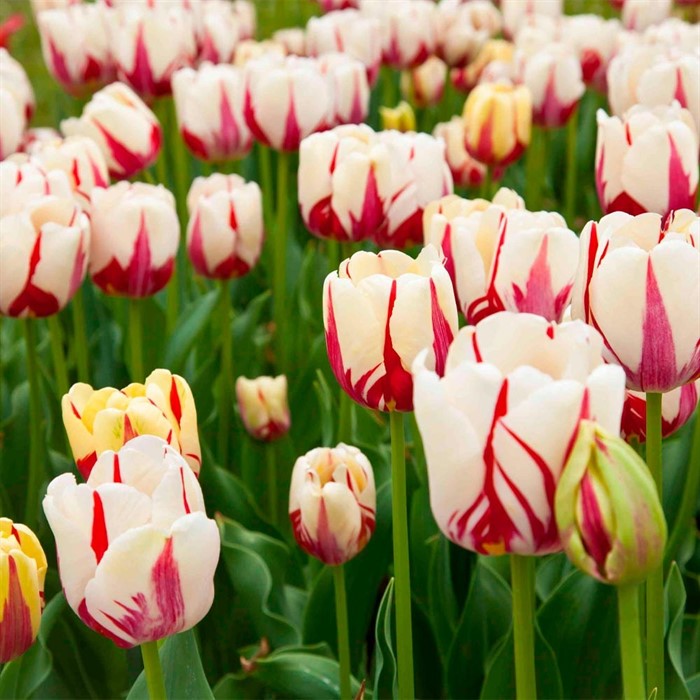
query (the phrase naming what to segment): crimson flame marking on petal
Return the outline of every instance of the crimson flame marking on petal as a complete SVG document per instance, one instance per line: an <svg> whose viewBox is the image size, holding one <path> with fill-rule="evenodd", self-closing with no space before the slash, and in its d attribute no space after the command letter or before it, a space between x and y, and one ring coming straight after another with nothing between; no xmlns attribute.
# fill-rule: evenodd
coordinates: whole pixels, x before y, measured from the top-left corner
<svg viewBox="0 0 700 700"><path fill-rule="evenodd" d="M610 538L606 530L596 494L589 474L587 472L582 479L580 495L582 516L581 531L582 541L587 551L593 559L601 576L605 576L605 563L612 546Z"/></svg>
<svg viewBox="0 0 700 700"><path fill-rule="evenodd" d="M122 478L120 468L120 463L119 456L116 451L113 456L113 481L116 483L122 483Z"/></svg>
<svg viewBox="0 0 700 700"><path fill-rule="evenodd" d="M691 191L690 178L690 172L686 173L683 168L683 162L675 141L672 136L668 133L669 145L670 149L668 183L668 196L667 211L663 214L667 214L674 210L686 208L692 209L695 201L696 191Z"/></svg>
<svg viewBox="0 0 700 700"><path fill-rule="evenodd" d="M170 406L179 428L181 426L182 408L178 391L176 379L172 376L169 396Z"/></svg>
<svg viewBox="0 0 700 700"><path fill-rule="evenodd" d="M91 546L96 558L97 564L99 564L108 548L109 542L106 524L103 504L99 492L93 491L93 516L91 540Z"/></svg>
<svg viewBox="0 0 700 700"><path fill-rule="evenodd" d="M97 455L95 451L94 451L83 457L76 459L76 465L79 471L83 478L87 480L95 464L97 459Z"/></svg>
<svg viewBox="0 0 700 700"><path fill-rule="evenodd" d="M29 316L43 317L57 313L60 307L58 300L54 295L36 286L32 280L41 259L41 251L42 233L38 232L29 261L29 266L25 286L9 307L7 315L15 317L21 315L26 309Z"/></svg>
<svg viewBox="0 0 700 700"><path fill-rule="evenodd" d="M7 583L7 595L3 608L0 612L0 662L5 663L17 657L32 645L33 635L31 620L31 611L24 597L14 556L11 553L8 557L9 573L9 579Z"/></svg>
<svg viewBox="0 0 700 700"><path fill-rule="evenodd" d="M184 472L182 468L180 470L180 478L181 482L183 505L186 514L192 513L188 502L184 478Z"/></svg>
<svg viewBox="0 0 700 700"><path fill-rule="evenodd" d="M432 277L430 281L431 301L431 317L434 341L432 346L435 358L435 370L439 377L444 376L447 354L454 337L452 330L440 306L435 283Z"/></svg>

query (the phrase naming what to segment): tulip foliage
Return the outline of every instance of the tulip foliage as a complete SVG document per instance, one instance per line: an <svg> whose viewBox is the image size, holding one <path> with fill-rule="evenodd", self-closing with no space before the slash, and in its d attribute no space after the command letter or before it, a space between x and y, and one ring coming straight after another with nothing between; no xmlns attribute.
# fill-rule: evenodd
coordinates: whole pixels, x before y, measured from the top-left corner
<svg viewBox="0 0 700 700"><path fill-rule="evenodd" d="M697 698L700 694L700 206L698 199L700 41L697 0L284 0L26 0L0 7L0 698L485 698Z"/></svg>

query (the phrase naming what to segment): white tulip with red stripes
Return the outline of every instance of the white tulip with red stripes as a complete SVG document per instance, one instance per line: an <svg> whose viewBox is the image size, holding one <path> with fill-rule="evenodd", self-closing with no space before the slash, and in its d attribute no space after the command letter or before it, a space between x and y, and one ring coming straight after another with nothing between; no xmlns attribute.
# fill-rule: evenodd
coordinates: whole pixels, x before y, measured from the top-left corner
<svg viewBox="0 0 700 700"><path fill-rule="evenodd" d="M68 603L86 625L124 648L158 640L189 629L198 623L210 609L214 594L213 578L220 552L220 536L215 522L207 517L201 490L196 477L182 456L161 439L154 436L141 436L132 440L117 452L107 451L97 460L86 484L78 484L71 473L62 474L51 482L43 502L44 511L55 537L62 587Z"/></svg>
<svg viewBox="0 0 700 700"><path fill-rule="evenodd" d="M562 550L552 508L556 485L573 444L581 419L593 419L613 433L618 433L624 395L624 375L620 368L602 362L602 340L595 330L580 321L557 325L535 315L503 312L461 330L449 350L444 377L433 371L427 363L428 353L420 353L413 366L415 412L427 459L431 508L440 530L454 543L482 554L545 554Z"/></svg>
<svg viewBox="0 0 700 700"><path fill-rule="evenodd" d="M0 162L0 218L22 211L30 201L48 195L55 195L64 199L72 199L72 190L66 174L59 170L53 170L47 171L34 161L24 161L17 156L18 160L10 159Z"/></svg>

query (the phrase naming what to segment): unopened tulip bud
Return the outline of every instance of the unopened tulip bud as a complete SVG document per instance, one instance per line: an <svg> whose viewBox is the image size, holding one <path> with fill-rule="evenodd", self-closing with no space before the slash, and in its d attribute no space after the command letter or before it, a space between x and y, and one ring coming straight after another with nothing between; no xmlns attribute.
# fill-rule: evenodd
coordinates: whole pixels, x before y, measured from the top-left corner
<svg viewBox="0 0 700 700"><path fill-rule="evenodd" d="M514 56L515 48L512 43L501 39L490 39L482 46L474 59L465 68L458 68L451 71L451 81L455 88L463 92L468 92L479 83L486 74L494 66L505 66L509 78L511 71L511 66ZM495 80L483 81L484 82L497 82Z"/></svg>
<svg viewBox="0 0 700 700"><path fill-rule="evenodd" d="M207 61L217 64L230 63L234 55L235 49L241 39L244 29L241 21L232 3L225 0L208 0L201 4L201 15L199 24L195 26L199 51L198 58L200 62Z"/></svg>
<svg viewBox="0 0 700 700"><path fill-rule="evenodd" d="M68 178L65 173L59 170L53 170L47 171L34 161L16 161L9 159L0 163L0 219L10 214L18 213L26 207L30 201L48 195L54 195L61 198L70 200L72 196L72 191Z"/></svg>
<svg viewBox="0 0 700 700"><path fill-rule="evenodd" d="M273 60L282 59L287 55L285 47L281 43L271 40L257 41L251 39L240 42L235 48L233 63L235 67L243 67L249 62L258 58L273 59Z"/></svg>
<svg viewBox="0 0 700 700"><path fill-rule="evenodd" d="M215 174L206 179L197 177L192 185L188 199L190 218L187 230L187 251L197 273L213 279L229 279L246 275L259 259L264 241L264 232L261 191L256 182L246 183L242 177L235 175L226 176Z"/></svg>
<svg viewBox="0 0 700 700"><path fill-rule="evenodd" d="M16 317L42 317L55 314L66 306L81 284L86 272L90 245L90 223L87 216L73 200L50 195L32 201L20 212L0 219L0 314Z"/></svg>
<svg viewBox="0 0 700 700"><path fill-rule="evenodd" d="M416 131L416 119L414 111L406 101L401 101L394 109L387 106L381 106L379 107L381 125L383 130L394 130L404 133Z"/></svg>
<svg viewBox="0 0 700 700"><path fill-rule="evenodd" d="M249 0L236 0L232 3L234 11L239 22L240 40L247 40L251 39L255 36L257 23L256 10L255 4Z"/></svg>
<svg viewBox="0 0 700 700"><path fill-rule="evenodd" d="M27 122L31 119L35 109L35 98L34 93L26 72L22 65L15 59L11 55L4 47L0 47L0 86L13 95L16 103Z"/></svg>
<svg viewBox="0 0 700 700"><path fill-rule="evenodd" d="M18 151L23 138L26 126L26 119L23 107L18 101L13 93L6 89L3 83L0 87L0 160L3 160L14 153Z"/></svg>
<svg viewBox="0 0 700 700"><path fill-rule="evenodd" d="M606 583L617 585L638 583L661 564L666 537L666 523L654 482L646 465L633 449L622 440L591 421L582 421L571 453L558 482L555 498L556 522L564 549L571 562L588 574Z"/></svg>
<svg viewBox="0 0 700 700"><path fill-rule="evenodd" d="M68 604L87 626L124 648L158 640L192 628L206 615L212 604L214 593L213 579L220 552L220 536L215 522L207 517L201 488L194 474L180 454L159 437L145 435L134 439L120 449L103 453L84 484L78 484L71 473L62 474L51 482L43 502L44 511L55 538L62 587Z"/></svg>
<svg viewBox="0 0 700 700"><path fill-rule="evenodd" d="M283 375L275 377L264 376L252 379L240 376L236 382L236 395L241 418L248 433L257 440L268 442L278 439L286 434L290 428L291 422L287 396L287 378Z"/></svg>
<svg viewBox="0 0 700 700"><path fill-rule="evenodd" d="M442 98L447 75L447 65L440 59L434 56L426 60L423 64L402 73L400 82L402 95L418 107L426 107L438 104Z"/></svg>
<svg viewBox="0 0 700 700"><path fill-rule="evenodd" d="M195 474L199 474L201 463L201 453L198 436L196 408L190 387L184 379L163 369L157 369L148 376L144 384L133 383L121 390L110 387L95 390L86 383L76 383L62 399L62 412L64 425L78 469L84 477L88 478L98 457L106 450L116 450L138 435L154 435L163 439L181 453Z"/></svg>
<svg viewBox="0 0 700 700"><path fill-rule="evenodd" d="M91 216L93 231L90 259L90 274L94 282L107 294L140 297L153 295L165 286L172 275L175 256L179 245L179 224L173 195L161 185L152 185L122 181L107 189L97 189L93 191ZM119 236L114 235L114 230L119 230Z"/></svg>
<svg viewBox="0 0 700 700"><path fill-rule="evenodd" d="M468 152L477 160L488 165L508 165L519 158L530 141L532 114L532 104L530 92L527 87L521 86L515 87L505 84L479 84L470 94L465 103L463 115L465 126L465 145Z"/></svg>
<svg viewBox="0 0 700 700"><path fill-rule="evenodd" d="M296 460L291 479L289 513L295 538L305 551L329 565L340 565L355 557L367 544L375 528L376 495L373 470L366 456L358 448L341 443L336 448L316 448Z"/></svg>
<svg viewBox="0 0 700 700"><path fill-rule="evenodd" d="M61 122L61 129L66 136L77 135L88 136L98 144L108 164L109 172L114 178L123 179L129 178L154 163L159 154L162 137L161 128L154 114L132 90L122 83L113 83L94 94L79 118L71 118Z"/></svg>
<svg viewBox="0 0 700 700"><path fill-rule="evenodd" d="M288 55L306 56L306 43L305 30L301 28L295 27L293 28L286 28L275 31L272 36L273 40L283 45Z"/></svg>
<svg viewBox="0 0 700 700"><path fill-rule="evenodd" d="M464 144L465 134L464 123L461 117L455 116L448 122L437 124L433 132L434 136L443 140L446 146L445 155L455 185L462 187L477 187L483 182L487 169L485 165L472 158L467 151Z"/></svg>
<svg viewBox="0 0 700 700"><path fill-rule="evenodd" d="M441 3L437 6L438 36L438 54L450 67L463 67L476 58L479 51L486 41L500 32L502 25L500 11L489 0L472 0L466 3L457 2Z"/></svg>
<svg viewBox="0 0 700 700"><path fill-rule="evenodd" d="M655 24L660 23L669 17L673 4L673 0L625 0L622 9L622 21L626 29L637 31L641 31Z"/></svg>
<svg viewBox="0 0 700 700"><path fill-rule="evenodd" d="M341 53L329 53L321 55L317 60L321 73L327 77L331 97L329 112L326 118L326 126L331 128L337 125L348 124L360 124L368 117L370 90L365 67L361 62Z"/></svg>
<svg viewBox="0 0 700 700"><path fill-rule="evenodd" d="M8 518L0 517L0 663L7 663L18 657L28 650L38 635L42 610L44 606L44 582L47 569L47 561L41 545L37 537L27 526L13 522Z"/></svg>

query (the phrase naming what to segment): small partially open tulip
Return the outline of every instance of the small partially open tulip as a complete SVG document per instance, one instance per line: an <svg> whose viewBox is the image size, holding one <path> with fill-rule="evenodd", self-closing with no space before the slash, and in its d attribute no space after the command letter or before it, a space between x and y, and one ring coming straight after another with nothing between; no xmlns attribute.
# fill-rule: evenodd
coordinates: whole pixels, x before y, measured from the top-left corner
<svg viewBox="0 0 700 700"><path fill-rule="evenodd" d="M428 362L439 374L443 373L448 348L457 330L457 311L451 282L435 248L429 245L414 259L399 251L389 250L380 253L358 252L341 264L340 269L329 274L324 283L323 308L327 350L331 367L342 388L353 400L367 407L387 411L391 410L410 411L413 407L413 382L410 371L411 363L423 348L430 348Z"/></svg>
<svg viewBox="0 0 700 700"><path fill-rule="evenodd" d="M64 199L72 199L71 185L65 173L59 170L46 170L34 161L16 161L11 159L0 162L0 219L6 215L18 213L23 209L33 200L48 195L54 195Z"/></svg>
<svg viewBox="0 0 700 700"><path fill-rule="evenodd" d="M416 131L416 120L414 111L406 101L401 101L396 107L380 106L379 110L381 125L383 130L394 130L404 133Z"/></svg>
<svg viewBox="0 0 700 700"><path fill-rule="evenodd" d="M0 663L7 663L23 654L33 643L39 631L42 610L44 606L44 582L47 569L47 560L38 538L28 527L4 517L0 517Z"/></svg>
<svg viewBox="0 0 700 700"><path fill-rule="evenodd" d="M162 136L161 128L154 114L130 88L121 83L113 83L94 94L79 118L71 118L61 122L61 129L66 136L78 135L87 136L94 140L100 148L108 164L109 172L114 178L121 179L129 178L154 163L159 154Z"/></svg>
<svg viewBox="0 0 700 700"><path fill-rule="evenodd" d="M529 143L530 139L532 116L532 101L529 89L523 86L514 87L503 83L480 84L471 92L465 103L463 114L465 126L465 145L468 152L477 160L488 165L508 165L519 158Z"/></svg>
<svg viewBox="0 0 700 700"><path fill-rule="evenodd" d="M87 216L73 200L50 195L30 202L21 212L0 219L0 314L16 317L42 317L55 314L66 306L82 282L87 268L90 245L90 224Z"/></svg>
<svg viewBox="0 0 700 700"><path fill-rule="evenodd" d="M236 395L240 415L247 432L256 439L265 442L269 442L278 439L287 433L291 424L287 395L287 378L283 375L275 377L264 376L252 379L240 376L236 381Z"/></svg>
<svg viewBox="0 0 700 700"><path fill-rule="evenodd" d="M179 224L173 195L161 185L152 185L122 181L108 188L93 191L91 212L93 233L90 257L90 274L94 282L107 294L141 297L153 295L164 287L171 277L179 242ZM114 235L115 230L119 230L119 236Z"/></svg>
<svg viewBox="0 0 700 700"><path fill-rule="evenodd" d="M367 544L375 528L376 495L373 470L366 456L358 448L341 443L336 448L316 448L296 460L291 479L289 513L295 538L305 551L329 565L340 565L355 557Z"/></svg>
<svg viewBox="0 0 700 700"><path fill-rule="evenodd" d="M243 158L252 147L252 135L246 124L243 116L244 94L244 81L242 69L227 65L213 65L205 62L197 71L185 67L174 74L172 85L179 127L186 145L195 156L204 160L216 162Z"/></svg>
<svg viewBox="0 0 700 700"><path fill-rule="evenodd" d="M455 185L462 187L477 187L482 183L487 169L485 165L472 158L467 151L464 144L464 124L462 118L454 115L449 122L438 123L433 130L433 135L437 138L441 138L445 143L445 156Z"/></svg>
<svg viewBox="0 0 700 700"><path fill-rule="evenodd" d="M443 95L447 74L447 65L440 59L434 56L426 60L423 64L402 73L400 82L402 95L418 107L424 107L433 106L439 103Z"/></svg>
<svg viewBox="0 0 700 700"><path fill-rule="evenodd" d="M557 486L555 501L556 520L563 547L570 560L584 572L606 583L617 585L638 583L661 564L666 537L666 522L653 479L646 465L636 452L621 439L593 422L586 420L581 422L572 450Z"/></svg>
<svg viewBox="0 0 700 700"><path fill-rule="evenodd" d="M118 451L107 451L100 457L85 484L77 484L74 475L67 473L55 478L49 485L42 507L55 537L62 586L67 602L86 625L123 648L158 640L189 629L198 623L210 609L214 594L213 578L220 552L220 539L216 523L206 516L202 492L196 477L184 459L162 439L150 435L135 438Z"/></svg>
<svg viewBox="0 0 700 700"><path fill-rule="evenodd" d="M117 450L128 441L139 435L155 435L162 438L181 453L195 474L200 474L201 454L198 435L196 408L190 387L184 379L163 369L157 369L147 377L144 384L133 383L121 390L110 387L94 390L89 384L76 383L62 399L62 412L64 424L78 469L84 477L88 478L98 457L106 450Z"/></svg>
<svg viewBox="0 0 700 700"><path fill-rule="evenodd" d="M264 232L261 190L256 182L246 183L244 179L236 175L227 176L216 174L206 178L198 178L193 182L188 199L190 218L187 230L187 252L197 273L213 279L230 279L247 274L259 259L264 241Z"/></svg>

